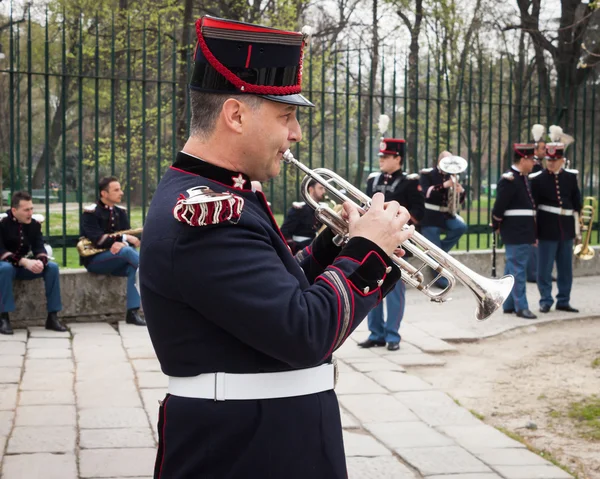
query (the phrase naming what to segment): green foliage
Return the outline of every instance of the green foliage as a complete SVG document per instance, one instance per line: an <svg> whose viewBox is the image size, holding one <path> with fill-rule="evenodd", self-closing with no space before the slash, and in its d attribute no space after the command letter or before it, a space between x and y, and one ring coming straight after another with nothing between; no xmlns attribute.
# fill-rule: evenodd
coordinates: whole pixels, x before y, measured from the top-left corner
<svg viewBox="0 0 600 479"><path fill-rule="evenodd" d="M582 437L600 442L600 397L593 395L592 396L570 404L568 410L568 416L574 420L575 420Z"/></svg>

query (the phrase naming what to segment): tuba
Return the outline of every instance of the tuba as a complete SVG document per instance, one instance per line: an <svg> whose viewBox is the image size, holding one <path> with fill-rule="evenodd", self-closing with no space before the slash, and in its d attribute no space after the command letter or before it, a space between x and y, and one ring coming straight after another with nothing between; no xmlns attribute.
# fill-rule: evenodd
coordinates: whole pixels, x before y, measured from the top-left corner
<svg viewBox="0 0 600 479"><path fill-rule="evenodd" d="M477 320L485 320L500 307L512 290L514 278L511 274L498 279L488 279L471 270L432 243L416 231L412 237L400 246L412 253L414 257L422 262L422 266L418 268L397 255L392 255L391 259L402 271L402 280L427 296L434 302L445 302L457 279L466 286L475 296L478 304L475 314ZM301 185L301 193L305 200L315 211L316 217L323 223L330 227L336 235L334 242L340 246L349 240L347 221L332 209L321 205L314 201L308 193L308 184L312 178L323 185L329 194L338 203L351 201L357 204L359 213L364 214L370 207L371 199L359 189L332 171L324 168L310 169L294 158L290 150L287 150L283 156L285 162L293 165L306 174ZM432 291L431 287L441 277L448 279L448 287L438 292ZM422 270L428 266L437 273L432 281L427 284Z"/></svg>
<svg viewBox="0 0 600 479"><path fill-rule="evenodd" d="M448 156L441 159L439 163L438 168L443 172L450 175L450 179L453 185L448 190L448 213L453 217L457 215L460 207L460 195L457 191L457 188L459 180L459 174L463 172L467 169L468 165L467 161L463 158L458 156Z"/></svg>
<svg viewBox="0 0 600 479"><path fill-rule="evenodd" d="M91 240L83 236L79 238L79 240L76 246L78 252L81 257L89 257L103 252L108 250L108 248L99 248L95 247ZM136 228L127 230L119 231L108 234L109 237L114 236L119 236L125 234L134 235L138 235L142 233L142 228Z"/></svg>
<svg viewBox="0 0 600 479"><path fill-rule="evenodd" d="M595 254L594 249L589 247L589 245L593 228L593 224L595 213L597 209L597 200L593 197L589 196L584 198L583 206L581 212L580 221L579 219L581 231L585 231L585 236L580 244L575 245L574 250L574 256L582 260L589 260L593 258Z"/></svg>

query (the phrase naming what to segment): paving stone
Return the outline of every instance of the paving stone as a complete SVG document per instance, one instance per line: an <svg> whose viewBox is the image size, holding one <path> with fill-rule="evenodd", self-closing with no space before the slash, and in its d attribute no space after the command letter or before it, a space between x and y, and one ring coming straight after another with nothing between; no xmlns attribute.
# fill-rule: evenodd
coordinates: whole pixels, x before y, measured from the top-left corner
<svg viewBox="0 0 600 479"><path fill-rule="evenodd" d="M387 356L387 359L395 363L405 367L412 366L414 367L419 366L442 366L446 364L444 360L434 356L424 353L418 354L394 355Z"/></svg>
<svg viewBox="0 0 600 479"><path fill-rule="evenodd" d="M71 338L71 334L69 331L61 332L56 331L48 330L43 327L28 327L30 338Z"/></svg>
<svg viewBox="0 0 600 479"><path fill-rule="evenodd" d="M336 358L338 367L338 372L355 372L355 370L350 364L350 360L343 361Z"/></svg>
<svg viewBox="0 0 600 479"><path fill-rule="evenodd" d="M443 433L451 437L459 444L471 452L475 452L484 448L518 448L525 449L525 446L519 442L512 439L493 427L480 422L479 424L471 426L442 426L438 428Z"/></svg>
<svg viewBox="0 0 600 479"><path fill-rule="evenodd" d="M418 448L444 446L451 446L455 444L451 439L438 432L434 429L421 422L384 422L380 423L364 424L364 427L388 447L397 451L404 448Z"/></svg>
<svg viewBox="0 0 600 479"><path fill-rule="evenodd" d="M23 360L24 360L23 356L17 355L0 355L0 367L21 367L23 364Z"/></svg>
<svg viewBox="0 0 600 479"><path fill-rule="evenodd" d="M128 428L118 429L114 428L106 429L82 429L80 432L80 439L79 444L81 448L87 449L110 448L140 448L155 447L156 444L150 428L147 427L143 428Z"/></svg>
<svg viewBox="0 0 600 479"><path fill-rule="evenodd" d="M85 429L125 428L148 427L148 419L143 408L121 408L112 407L108 408L88 408L79 410L79 429Z"/></svg>
<svg viewBox="0 0 600 479"><path fill-rule="evenodd" d="M95 335L101 334L102 335L118 335L117 331L113 327L106 323L100 322L95 323L75 323L69 324L69 330L76 335L94 334Z"/></svg>
<svg viewBox="0 0 600 479"><path fill-rule="evenodd" d="M0 343L0 355L12 355L10 356L19 355L24 355L26 350L25 343L20 341L4 341Z"/></svg>
<svg viewBox="0 0 600 479"><path fill-rule="evenodd" d="M392 392L411 391L420 391L432 389L432 386L418 377L410 374L391 371L375 371L366 374L379 384Z"/></svg>
<svg viewBox="0 0 600 479"><path fill-rule="evenodd" d="M346 457L357 456L369 457L370 456L384 456L393 454L390 451L370 435L363 431L354 430L352 431L344 430L343 433L344 446Z"/></svg>
<svg viewBox="0 0 600 479"><path fill-rule="evenodd" d="M470 474L461 474L439 475L427 476L427 479L502 479L502 477L494 473L474 473Z"/></svg>
<svg viewBox="0 0 600 479"><path fill-rule="evenodd" d="M345 410L342 408L340 408L340 414L342 426L343 429L353 429L358 428L360 427L360 423L355 419Z"/></svg>
<svg viewBox="0 0 600 479"><path fill-rule="evenodd" d="M425 353L435 354L451 352L456 352L457 348L443 340L429 336L417 336L411 338L409 342Z"/></svg>
<svg viewBox="0 0 600 479"><path fill-rule="evenodd" d="M374 360L378 358L378 355L370 350L375 348L367 349L358 347L354 341L346 341L340 348L336 350L335 354L336 358L343 359L345 360L351 358L369 358Z"/></svg>
<svg viewBox="0 0 600 479"><path fill-rule="evenodd" d="M103 364L112 364L112 362L124 362L128 360L124 350L120 347L114 346L107 347L99 346L91 346L89 347L74 347L74 355L77 362L83 362L88 361L92 362L96 361L103 360Z"/></svg>
<svg viewBox="0 0 600 479"><path fill-rule="evenodd" d="M80 451L80 474L81 478L99 478L127 476L151 476L153 472L156 455L156 450L153 448L129 448L125 449L88 449Z"/></svg>
<svg viewBox="0 0 600 479"><path fill-rule="evenodd" d="M335 390L337 395L371 393L385 393L384 389L371 379L361 373L354 372L352 373L339 373L338 381Z"/></svg>
<svg viewBox="0 0 600 479"><path fill-rule="evenodd" d="M138 386L141 388L168 388L168 377L161 372L138 372L137 375Z"/></svg>
<svg viewBox="0 0 600 479"><path fill-rule="evenodd" d="M348 479L416 479L417 477L414 473L394 457L388 456L369 458L365 457L347 457Z"/></svg>
<svg viewBox="0 0 600 479"><path fill-rule="evenodd" d="M32 359L28 358L25 362L25 366L24 367L26 372L66 372L73 373L75 367L72 358L64 359Z"/></svg>
<svg viewBox="0 0 600 479"><path fill-rule="evenodd" d="M9 410L11 411L15 409L17 400L17 396L18 384L0 384L0 410Z"/></svg>
<svg viewBox="0 0 600 479"><path fill-rule="evenodd" d="M90 346L103 347L122 347L122 341L121 336L117 335L89 334L91 335L78 335L74 337L73 342L74 347L81 348Z"/></svg>
<svg viewBox="0 0 600 479"><path fill-rule="evenodd" d="M148 335L144 336L146 337L136 336L130 337L126 337L122 338L122 343L125 349L136 348L153 348L152 343Z"/></svg>
<svg viewBox="0 0 600 479"><path fill-rule="evenodd" d="M79 408L98 408L115 407L134 408L142 406L138 391L133 384L118 384L114 385L110 388L104 385L100 385L89 382L82 383L78 382L75 387L77 398L77 404Z"/></svg>
<svg viewBox="0 0 600 479"><path fill-rule="evenodd" d="M75 406L67 405L38 405L36 406L19 406L16 413L15 426L76 426L76 417Z"/></svg>
<svg viewBox="0 0 600 479"><path fill-rule="evenodd" d="M76 431L74 427L66 426L48 426L44 427L36 426L27 426L25 427L15 427L9 440L7 451L10 454L47 452L54 453L73 453L75 446Z"/></svg>
<svg viewBox="0 0 600 479"><path fill-rule="evenodd" d="M505 479L571 479L574 477L561 469L552 465L548 465L544 466L496 466L495 468Z"/></svg>
<svg viewBox="0 0 600 479"><path fill-rule="evenodd" d="M41 391L35 390L33 391L20 391L19 404L21 406L46 405L75 405L75 397L72 390L57 390Z"/></svg>
<svg viewBox="0 0 600 479"><path fill-rule="evenodd" d="M473 453L482 461L491 466L531 466L538 465L540 466L549 465L548 461L536 454L524 448L491 448L487 449L480 449ZM485 445L485 438L481 442Z"/></svg>
<svg viewBox="0 0 600 479"><path fill-rule="evenodd" d="M36 479L40 478L49 479L78 479L77 472L76 459L74 454L49 454L42 453L38 454L28 454L5 456L3 466L3 478L8 479Z"/></svg>
<svg viewBox="0 0 600 479"><path fill-rule="evenodd" d="M148 389L144 388L140 389L141 395L144 403L144 407L148 410L149 409L156 412L158 415L159 401L163 401L168 390L165 388L152 388Z"/></svg>
<svg viewBox="0 0 600 479"><path fill-rule="evenodd" d="M54 359L65 358L72 359L72 353L70 349L33 349L28 351L27 356L28 359Z"/></svg>
<svg viewBox="0 0 600 479"><path fill-rule="evenodd" d="M21 390L51 390L56 389L69 390L73 388L73 373L69 372L36 372L26 371L23 376L20 387Z"/></svg>
<svg viewBox="0 0 600 479"><path fill-rule="evenodd" d="M0 343L11 342L26 342L27 340L27 331L23 329L17 329L19 330L15 330L13 335L0 335Z"/></svg>
<svg viewBox="0 0 600 479"><path fill-rule="evenodd" d="M158 360L154 359L135 359L131 361L134 368L138 372L149 372L153 371L158 372L162 372L160 364Z"/></svg>
<svg viewBox="0 0 600 479"><path fill-rule="evenodd" d="M115 381L124 382L122 381L134 383L134 373L129 362L120 362L112 363L110 368L104 367L106 366L96 362L81 362L77 364L76 373L76 382L82 382L91 381L96 383L105 382L113 385Z"/></svg>
<svg viewBox="0 0 600 479"><path fill-rule="evenodd" d="M441 447L403 448L395 449L401 458L425 476L437 474L444 474L478 472L492 472L486 465L460 447L456 446L445 446Z"/></svg>
<svg viewBox="0 0 600 479"><path fill-rule="evenodd" d="M359 395L345 395L339 396L338 400L342 406L346 409L362 423L398 422L413 421L418 421L418 418L403 404L390 395L380 394L363 394Z"/></svg>
<svg viewBox="0 0 600 479"><path fill-rule="evenodd" d="M359 371L364 373L374 371L396 371L400 372L405 370L403 367L399 365L382 358L377 360L371 360L364 362L352 362L353 367Z"/></svg>
<svg viewBox="0 0 600 479"><path fill-rule="evenodd" d="M15 415L14 411L0 411L0 437L4 436L8 436L12 428L14 417Z"/></svg>
<svg viewBox="0 0 600 479"><path fill-rule="evenodd" d="M414 354L419 354L423 352L418 348L413 345L408 343L402 340L400 344L400 349L395 351L390 351L385 348L375 348L374 352L386 358L392 356Z"/></svg>
<svg viewBox="0 0 600 479"><path fill-rule="evenodd" d="M60 338L31 338L27 343L27 349L71 349L71 343L70 339L66 338Z"/></svg>
<svg viewBox="0 0 600 479"><path fill-rule="evenodd" d="M127 349L127 354L130 359L155 359L156 355L155 350L150 347L142 347L140 348L131 348Z"/></svg>
<svg viewBox="0 0 600 479"><path fill-rule="evenodd" d="M468 425L475 426L482 423L465 409L457 405L451 398L441 391L433 390L429 391L409 392L401 392L393 395L415 413L424 422L432 426Z"/></svg>
<svg viewBox="0 0 600 479"><path fill-rule="evenodd" d="M21 376L21 367L0 367L0 384L11 384L9 383L16 384L20 382Z"/></svg>

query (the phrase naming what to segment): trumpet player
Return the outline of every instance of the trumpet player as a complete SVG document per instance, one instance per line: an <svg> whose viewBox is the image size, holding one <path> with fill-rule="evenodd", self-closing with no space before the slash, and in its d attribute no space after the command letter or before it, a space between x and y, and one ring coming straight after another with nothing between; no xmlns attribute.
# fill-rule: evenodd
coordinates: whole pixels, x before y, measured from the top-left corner
<svg viewBox="0 0 600 479"><path fill-rule="evenodd" d="M564 169L565 160L564 156L565 144L552 142L546 145L546 168L530 175L533 198L537 206L538 256L537 283L540 295L540 313L548 313L554 303L552 295L552 270L555 262L557 269L557 281L558 293L556 297L556 310L575 313L579 311L570 305L570 298L573 276L572 268L574 239L576 235L576 213L579 213L582 207L581 193L577 181L577 170Z"/></svg>
<svg viewBox="0 0 600 479"><path fill-rule="evenodd" d="M467 229L467 225L457 211L457 206L465 202L465 190L458 182L454 182L450 174L442 170L441 164L444 159L452 157L451 152L443 151L438 158L438 162L435 168L425 168L421 170L420 181L425 199L424 205L425 209L424 216L421 222L421 233L428 239L446 252L450 251L458 242ZM441 277L435 284L442 289L448 287L448 282L446 278ZM447 235L441 240L442 231Z"/></svg>
<svg viewBox="0 0 600 479"><path fill-rule="evenodd" d="M406 148L405 140L399 139L385 138L381 140L379 155L380 171L370 175L367 181L367 195L371 197L375 192L383 192L386 201L396 201L409 211L412 224L417 224L424 216L424 202L418 174L408 174L402 171L402 163ZM358 343L359 347L366 348L387 346L387 350L394 351L399 349L401 338L399 331L405 308L405 295L406 285L401 280L385 299L369 312L368 321L370 336L365 341Z"/></svg>
<svg viewBox="0 0 600 479"><path fill-rule="evenodd" d="M515 280L513 289L510 295L503 304L504 313L511 314L516 312L517 316L527 319L536 319L535 315L530 311L526 295L526 269L532 245L536 243L535 206L529 182L528 177L534 166L534 144L515 143L513 147L513 163L510 169L504 173L498 183L496 199L492 212L492 227L495 231L499 230L505 246L505 274L512 274Z"/></svg>
<svg viewBox="0 0 600 479"><path fill-rule="evenodd" d="M93 273L127 277L127 310L125 319L127 323L141 326L145 326L145 320L139 315L140 301L140 296L135 283L139 260L139 254L135 248L140 246L140 241L136 236L123 234L118 237L110 234L130 229L130 223L126 210L118 205L121 201L124 194L117 177L105 177L100 180L98 186L99 198L96 203L85 207L81 219L80 225L81 235L89 239L95 247L109 250L90 256L80 258L80 262L88 271Z"/></svg>

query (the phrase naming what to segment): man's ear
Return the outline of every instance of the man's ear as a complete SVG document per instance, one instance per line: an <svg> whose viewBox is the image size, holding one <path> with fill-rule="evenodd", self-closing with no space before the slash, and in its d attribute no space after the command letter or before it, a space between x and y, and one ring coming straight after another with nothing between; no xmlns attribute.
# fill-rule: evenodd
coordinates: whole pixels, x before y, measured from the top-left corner
<svg viewBox="0 0 600 479"><path fill-rule="evenodd" d="M245 105L241 102L233 98L229 98L224 103L222 107L220 118L224 122L225 127L237 133L242 133L242 118Z"/></svg>

